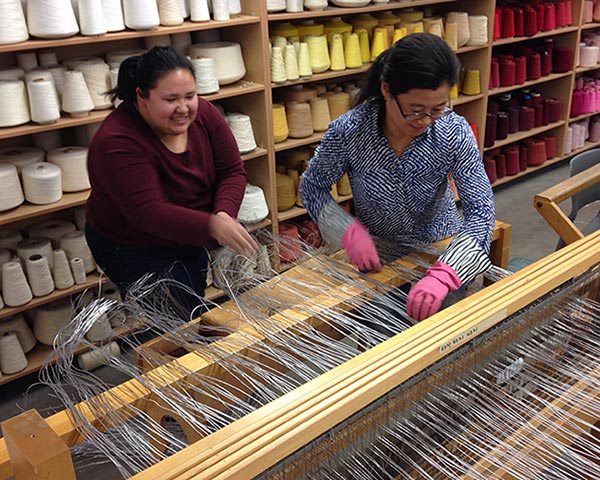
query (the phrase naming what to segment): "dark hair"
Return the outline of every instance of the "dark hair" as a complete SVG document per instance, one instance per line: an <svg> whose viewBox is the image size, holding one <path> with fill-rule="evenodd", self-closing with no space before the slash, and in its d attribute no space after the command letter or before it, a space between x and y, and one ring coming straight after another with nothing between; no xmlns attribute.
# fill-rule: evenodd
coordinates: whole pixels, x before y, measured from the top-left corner
<svg viewBox="0 0 600 480"><path fill-rule="evenodd" d="M460 62L445 40L435 35L427 33L413 33L399 40L391 47L379 55L364 76L356 105L372 99L383 105L384 100L380 87L382 81L389 83L390 94L397 95L406 92L414 88L423 89L436 89L445 84L452 86L458 81L460 69Z"/></svg>
<svg viewBox="0 0 600 480"><path fill-rule="evenodd" d="M171 71L182 69L188 69L195 78L194 68L190 60L180 53L173 46L156 46L141 55L129 57L121 63L119 69L117 86L107 93L112 96L113 100L117 98L124 100L136 101L136 89L139 88L142 96L147 97L150 90L154 88L158 80Z"/></svg>

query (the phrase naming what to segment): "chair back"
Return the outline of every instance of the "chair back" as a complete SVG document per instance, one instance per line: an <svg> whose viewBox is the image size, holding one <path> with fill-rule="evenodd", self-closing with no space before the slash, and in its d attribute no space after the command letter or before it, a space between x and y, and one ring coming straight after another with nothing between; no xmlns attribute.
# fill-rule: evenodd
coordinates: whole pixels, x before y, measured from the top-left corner
<svg viewBox="0 0 600 480"><path fill-rule="evenodd" d="M574 195L571 199L572 204L569 216L570 220L575 220L580 209L591 203L600 199L600 184L597 184ZM570 175L571 177L595 165L600 162L600 149L593 149L578 154L571 158L570 163Z"/></svg>

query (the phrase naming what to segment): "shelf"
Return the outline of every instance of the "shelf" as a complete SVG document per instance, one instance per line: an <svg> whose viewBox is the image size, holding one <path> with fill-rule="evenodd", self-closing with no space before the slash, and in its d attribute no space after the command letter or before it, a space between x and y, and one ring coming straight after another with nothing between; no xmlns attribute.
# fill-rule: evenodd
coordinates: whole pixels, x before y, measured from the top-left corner
<svg viewBox="0 0 600 480"><path fill-rule="evenodd" d="M531 86L549 82L555 80L562 78L570 77L573 73L571 71L563 73L554 73L540 78L536 80L527 81L522 84L496 88L488 91L490 96L496 96L505 93L526 88Z"/></svg>
<svg viewBox="0 0 600 480"><path fill-rule="evenodd" d="M268 218L264 220L253 224L246 224L244 225L250 232L258 230L272 225L272 221Z"/></svg>
<svg viewBox="0 0 600 480"><path fill-rule="evenodd" d="M277 216L279 222L290 220L308 214L307 210L301 207L295 206L290 209L280 212L278 212ZM347 195L343 196L339 196L336 201L338 203L342 203L352 199L354 197L351 195Z"/></svg>
<svg viewBox="0 0 600 480"><path fill-rule="evenodd" d="M563 119L562 121L555 122L545 126L538 127L525 131L520 131L510 135L505 139L494 142L496 143L491 147L486 147L483 151L488 151L529 138L553 129L563 125L566 123Z"/></svg>
<svg viewBox="0 0 600 480"><path fill-rule="evenodd" d="M320 142L325 132L318 132L320 133L315 133L310 136L304 138L298 139L291 139L289 138L283 142L277 143L274 146L275 152L278 152L295 148L311 144Z"/></svg>
<svg viewBox="0 0 600 480"><path fill-rule="evenodd" d="M64 193L61 199L54 203L43 205L34 205L27 202L11 210L0 213L0 225L4 225L40 216L46 214L78 206L84 205L89 197L90 190L80 191L82 192L68 193Z"/></svg>
<svg viewBox="0 0 600 480"><path fill-rule="evenodd" d="M242 159L244 162L249 160L263 156L268 154L268 151L265 149L260 147L256 147L255 149L250 152L247 153L242 155Z"/></svg>
<svg viewBox="0 0 600 480"><path fill-rule="evenodd" d="M552 159L546 161L542 164L534 167L528 167L524 170L515 175L511 176L506 176L498 180L492 184L493 189L494 188L503 184L509 183L517 179L527 175L545 168L551 165L564 161L572 155L572 152L568 156L564 156L556 157Z"/></svg>
<svg viewBox="0 0 600 480"><path fill-rule="evenodd" d="M595 66L589 67L577 67L575 71L577 74L584 73L597 70L600 68L600 64L596 64Z"/></svg>
<svg viewBox="0 0 600 480"><path fill-rule="evenodd" d="M455 2L455 0L415 0L409 2L405 1L401 2L393 1L386 3L374 3L359 7L343 7L329 6L322 10L312 11L306 11L295 13L272 13L268 14L268 21L287 21L336 16L348 16L363 13L368 13L423 6L436 5Z"/></svg>
<svg viewBox="0 0 600 480"><path fill-rule="evenodd" d="M480 100L484 98L484 94L482 92L481 94L473 95L466 95L462 94L458 97L453 99L452 98L450 102L452 106L453 107L465 104L479 100Z"/></svg>
<svg viewBox="0 0 600 480"><path fill-rule="evenodd" d="M507 38L498 39L493 41L493 47L525 41L530 40L567 33L572 32L576 32L580 29L576 26L570 26L547 31L539 32L532 36L513 37Z"/></svg>
<svg viewBox="0 0 600 480"><path fill-rule="evenodd" d="M600 114L600 110L597 110L597 111L586 113L575 117L569 118L568 122L571 123L577 122L599 114Z"/></svg>
<svg viewBox="0 0 600 480"><path fill-rule="evenodd" d="M588 23L581 25L581 29L584 30L596 28L600 28L600 23L594 22L590 23Z"/></svg>
<svg viewBox="0 0 600 480"><path fill-rule="evenodd" d="M66 289L58 290L58 289L47 295L40 297L34 297L31 301L24 305L16 307L5 307L0 310L0 319L5 318L26 310L32 309L59 299L64 298L73 294L79 293L89 288L98 286L108 281L107 276L101 276L96 273L92 273L87 276L86 282L84 284L76 285Z"/></svg>
<svg viewBox="0 0 600 480"><path fill-rule="evenodd" d="M310 77L291 81L287 81L283 83L272 83L270 88L275 89L289 87L295 85L299 85L311 83L316 83L332 79L338 79L348 76L361 74L367 71L371 64L370 62L361 67L353 69L347 69L339 71L333 71L329 70L323 73L314 74Z"/></svg>
<svg viewBox="0 0 600 480"><path fill-rule="evenodd" d="M0 54L2 53L60 47L107 42L162 35L213 29L258 23L260 23L260 17L256 16L240 15L227 21L217 21L211 20L204 22L197 22L185 21L183 24L175 26L159 26L153 29L137 31L131 30L125 30L118 32L108 33L104 35L90 36L77 35L65 38L55 39L32 39L16 44L0 45Z"/></svg>

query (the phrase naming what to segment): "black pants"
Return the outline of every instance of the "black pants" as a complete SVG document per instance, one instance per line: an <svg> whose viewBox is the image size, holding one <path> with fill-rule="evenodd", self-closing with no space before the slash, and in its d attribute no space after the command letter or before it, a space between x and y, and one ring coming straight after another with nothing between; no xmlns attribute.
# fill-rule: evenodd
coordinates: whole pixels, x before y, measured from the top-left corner
<svg viewBox="0 0 600 480"><path fill-rule="evenodd" d="M90 226L86 225L85 231L87 242L96 262L114 284L115 283L120 289L123 296L132 284L147 274L156 274L158 278L166 278L174 280L192 289L198 297L203 297L206 286L206 279L208 259L208 253L204 247L170 247L136 246L120 244L107 239L93 230ZM171 295L189 312L202 303L199 298L172 284L170 288Z"/></svg>

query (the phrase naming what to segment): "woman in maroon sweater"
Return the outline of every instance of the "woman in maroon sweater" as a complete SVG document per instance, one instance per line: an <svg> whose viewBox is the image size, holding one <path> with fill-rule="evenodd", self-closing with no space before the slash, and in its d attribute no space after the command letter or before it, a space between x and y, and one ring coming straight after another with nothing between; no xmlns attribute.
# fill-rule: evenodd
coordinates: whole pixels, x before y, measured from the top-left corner
<svg viewBox="0 0 600 480"><path fill-rule="evenodd" d="M124 101L104 120L89 146L88 166L92 192L87 204L86 236L94 258L111 280L124 290L132 283L149 272L168 276L188 286L199 296L203 296L206 284L207 250L220 244L244 255L250 254L256 247L255 241L236 218L245 191L246 175L236 142L224 118L214 106L196 95L194 70L191 62L171 47L155 47L144 54L126 59L120 67L117 87L110 93ZM193 295L177 294L189 310L200 302Z"/></svg>

